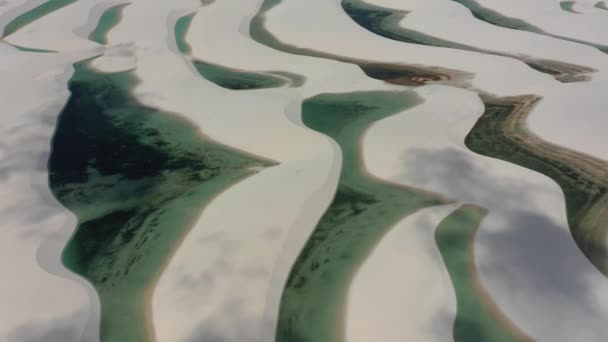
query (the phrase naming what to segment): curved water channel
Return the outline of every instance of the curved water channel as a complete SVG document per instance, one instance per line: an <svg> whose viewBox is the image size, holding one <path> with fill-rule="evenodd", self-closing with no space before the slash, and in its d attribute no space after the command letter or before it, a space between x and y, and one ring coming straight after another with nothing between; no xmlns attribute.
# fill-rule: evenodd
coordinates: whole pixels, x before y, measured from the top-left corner
<svg viewBox="0 0 608 342"><path fill-rule="evenodd" d="M408 12L399 10L385 8L373 5L360 0L342 0L341 5L345 12L358 24L369 31L386 38L407 43L430 46L450 48L518 59L537 71L553 76L557 80L564 83L585 81L589 80L588 74L595 71L591 68L562 62L534 59L529 57L525 58L513 54L509 54L491 51L453 42L428 35L417 31L404 28L399 24Z"/></svg>
<svg viewBox="0 0 608 342"><path fill-rule="evenodd" d="M526 31L552 37L587 45L597 48L601 52L608 54L608 46L595 44L588 42L549 33L523 20L506 16L499 13L491 9L484 7L474 0L451 0L461 4L470 10L475 17L490 24L502 27L518 30Z"/></svg>
<svg viewBox="0 0 608 342"><path fill-rule="evenodd" d="M99 293L102 305L102 337L104 341L137 341L152 338L146 326L147 297L157 277L204 206L223 190L259 169L275 164L226 147L202 136L195 126L182 118L140 104L131 93L138 83L132 72L102 73L92 68L88 60L77 63L69 87L72 95L59 117L49 162L49 179L54 195L79 218L78 228L63 255L65 265L91 282ZM386 182L366 173L361 156L360 139L370 124L421 102L413 93L405 92L369 92L319 95L304 101L301 117L305 125L334 139L343 151L343 164L336 196L304 248L292 270L282 298L276 341L340 341L346 289L354 271L388 229L405 216L420 208L447 202L440 196ZM547 160L534 150L537 166L559 182L567 196L569 216L577 242L596 266L606 272L598 260L606 254L585 241L597 241L604 233L597 224L605 214L592 205L600 198L606 202L604 178L579 174L567 162ZM472 253L462 240L450 241L454 230L467 226L471 238L482 215L480 209L464 207L443 221L437 232L437 241L458 294L459 310L454 333L458 341L470 340L480 328L471 326L466 314L475 312L487 318L487 326L503 324L477 304L461 310L461 300L471 294L473 274L464 279L454 277L457 269L463 270L465 261L451 257L452 244L463 243L460 253ZM263 26L263 14L279 1L267 0L251 22L250 35L259 42L285 52L337 60L357 64L371 77L398 84L421 85L427 80L451 79L454 75L449 71L431 71L408 65L373 65L363 61L294 47L278 42ZM278 71L250 72L192 59L192 63L201 76L224 88L242 90L302 85L303 77ZM402 14L360 16L359 8L345 6L346 12L364 27L390 38L434 46L455 44L424 36L408 37L385 28ZM489 124L485 115L468 137L467 144L474 151L510 161L534 169L534 165L515 151L512 158L488 148L504 145L504 141L488 141ZM528 65L561 81L580 81L590 69L544 61L527 61ZM5 28L5 36L48 13L70 4L73 0L55 1L51 0L16 18ZM120 21L120 14L125 5L117 5L106 11L89 39L105 45L107 32ZM188 56L191 50L184 39L191 15L177 21L175 32L180 52ZM493 327L494 341L526 340L508 329ZM498 107L512 106L486 101L487 114ZM553 172L555 168L565 171L567 180ZM456 44L449 47L475 49ZM506 139L498 134L491 139Z"/></svg>
<svg viewBox="0 0 608 342"><path fill-rule="evenodd" d="M185 37L195 14L189 14L179 18L176 22L174 30L178 49L182 54L190 59L193 66L202 77L224 88L232 90L243 90L273 88L286 86L297 87L301 86L304 82L304 77L290 73L277 71L259 72L253 72L235 69L197 59L191 56L191 48Z"/></svg>
<svg viewBox="0 0 608 342"><path fill-rule="evenodd" d="M533 341L508 320L486 292L480 282L474 262L474 238L481 222L486 214L485 209L471 205L463 205L445 218L438 226L435 232L435 239L453 284L457 300L457 314L454 321L453 332L454 341L459 342L481 341L504 342Z"/></svg>

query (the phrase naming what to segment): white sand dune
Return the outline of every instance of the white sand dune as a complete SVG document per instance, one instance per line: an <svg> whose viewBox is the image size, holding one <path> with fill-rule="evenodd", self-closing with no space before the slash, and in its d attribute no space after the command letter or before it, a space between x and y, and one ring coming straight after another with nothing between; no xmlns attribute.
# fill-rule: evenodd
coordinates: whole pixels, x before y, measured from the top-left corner
<svg viewBox="0 0 608 342"><path fill-rule="evenodd" d="M154 327L159 341L178 341L212 336L230 340L243 339L264 341L273 337L278 301L284 280L294 258L332 197L339 169L335 146L319 134L300 128L288 119L286 109L299 107L300 96L297 91L282 89L237 93L219 87L201 78L188 66L188 61L172 49L173 27L176 18L197 3L183 1L181 12L178 4L138 2L125 9L123 22L108 36L111 44L133 44L138 66L136 72L141 81L135 92L143 103L181 114L200 126L206 135L225 144L282 163L240 182L221 195L209 205L178 251L160 280L153 299ZM266 315L266 301L271 301L274 310ZM141 14L145 12L147 25L142 25ZM165 22L167 26L158 26L156 22ZM295 227L302 231L289 231Z"/></svg>

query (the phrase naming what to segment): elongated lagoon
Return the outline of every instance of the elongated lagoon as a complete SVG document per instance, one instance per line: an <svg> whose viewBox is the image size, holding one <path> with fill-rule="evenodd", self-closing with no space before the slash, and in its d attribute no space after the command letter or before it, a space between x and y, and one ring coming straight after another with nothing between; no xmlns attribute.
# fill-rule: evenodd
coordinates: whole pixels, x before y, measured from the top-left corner
<svg viewBox="0 0 608 342"><path fill-rule="evenodd" d="M302 48L282 42L273 35L265 26L265 19L266 13L281 3L282 0L264 0L258 11L251 20L249 28L249 33L252 39L259 43L282 52L298 55L328 59L356 65L362 69L369 77L396 84L413 86L422 85L429 81L451 80L455 78L465 78L465 74L457 71L438 68L426 68L414 65L410 65L398 63L375 63L368 61L316 50L307 48Z"/></svg>
<svg viewBox="0 0 608 342"><path fill-rule="evenodd" d="M343 340L343 311L345 307L345 296L354 272L386 232L405 216L421 208L442 203L441 199L437 196L387 182L374 177L366 172L362 158L360 141L366 129L374 122L420 103L421 99L409 92L362 92L342 94L321 94L303 102L302 119L305 125L334 139L339 145L343 154L343 161L339 184L333 201L323 216L299 256L292 269L282 297L276 340L280 342L292 341L333 342Z"/></svg>
<svg viewBox="0 0 608 342"><path fill-rule="evenodd" d="M483 289L476 271L474 261L474 238L485 212L482 208L470 205L463 205L448 216L439 225L435 233L435 239L455 289L457 301L457 315L454 322L453 332L454 342L513 342L532 341L508 320Z"/></svg>

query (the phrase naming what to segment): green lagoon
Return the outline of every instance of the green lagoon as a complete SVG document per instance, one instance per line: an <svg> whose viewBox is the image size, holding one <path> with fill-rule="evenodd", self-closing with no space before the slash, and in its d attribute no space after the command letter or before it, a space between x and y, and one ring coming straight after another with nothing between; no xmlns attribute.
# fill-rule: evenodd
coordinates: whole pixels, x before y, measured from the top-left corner
<svg viewBox="0 0 608 342"><path fill-rule="evenodd" d="M561 1L560 4L560 8L563 10L571 13L580 14L573 9L574 4L575 6L576 1Z"/></svg>
<svg viewBox="0 0 608 342"><path fill-rule="evenodd" d="M130 4L121 4L109 8L102 14L96 27L90 34L88 38L92 41L96 42L103 45L107 45L107 33L113 28L120 23L122 17L122 13L125 7Z"/></svg>

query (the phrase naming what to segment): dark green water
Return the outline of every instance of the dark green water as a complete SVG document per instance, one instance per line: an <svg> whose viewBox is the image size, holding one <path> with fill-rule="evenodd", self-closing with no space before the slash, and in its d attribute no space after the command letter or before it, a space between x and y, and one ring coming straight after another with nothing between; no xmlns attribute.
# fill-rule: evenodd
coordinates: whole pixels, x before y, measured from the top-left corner
<svg viewBox="0 0 608 342"><path fill-rule="evenodd" d="M474 252L473 241L479 225L485 214L483 209L469 205L464 205L450 214L440 223L435 232L435 239L449 274L455 290L457 301L457 313L453 328L454 342L505 342L528 341L526 337L512 330L500 311L480 289L481 286L473 264L474 260Z"/></svg>
<svg viewBox="0 0 608 342"><path fill-rule="evenodd" d="M48 14L58 10L73 3L78 0L49 0L36 7L20 15L7 24L4 29L2 37L7 36L15 32L25 26L35 21Z"/></svg>
<svg viewBox="0 0 608 342"><path fill-rule="evenodd" d="M104 342L126 342L151 340L145 325L146 297L160 273L204 206L225 189L252 174L252 167L267 167L274 164L233 150L204 138L193 124L174 115L141 105L130 93L139 81L129 72L107 74L94 71L86 61L75 64L75 72L69 83L70 97L58 120L49 161L49 181L52 192L60 202L78 217L78 227L63 253L63 261L66 267L88 279L98 292L101 302L101 337Z"/></svg>
<svg viewBox="0 0 608 342"><path fill-rule="evenodd" d="M96 27L90 34L88 38L92 41L96 42L103 45L107 44L107 33L114 27L119 24L122 18L122 13L125 7L130 4L121 4L109 8L102 14Z"/></svg>
<svg viewBox="0 0 608 342"><path fill-rule="evenodd" d="M322 94L306 100L302 108L302 119L305 125L334 139L339 145L344 155L338 188L333 201L321 219L293 266L282 297L276 338L277 342L336 342L342 340L342 324L346 293L354 273L385 233L405 216L419 209L442 203L439 197L377 179L366 172L362 158L360 141L365 131L372 123L420 103L421 99L409 92L362 92L342 94Z"/></svg>
<svg viewBox="0 0 608 342"><path fill-rule="evenodd" d="M20 51L26 52L43 53L57 53L57 51L50 50L40 49L25 47L20 46L8 43L6 44L8 44Z"/></svg>
<svg viewBox="0 0 608 342"><path fill-rule="evenodd" d="M509 120L514 115L514 111L517 101L484 99L485 111L466 138L465 143L468 148L475 152L486 156L504 160L541 173L553 179L561 188L565 195L567 215L572 236L583 253L604 275L608 277L607 249L604 242L608 233L608 212L604 210L608 202L608 179L598 179L591 177L585 171L585 166L576 164L571 161L555 158L550 154L544 153L538 148L531 148L525 141L513 134L522 130L522 122L513 128ZM554 145L544 144L547 152L560 152L561 148ZM577 153L569 150L570 156Z"/></svg>

